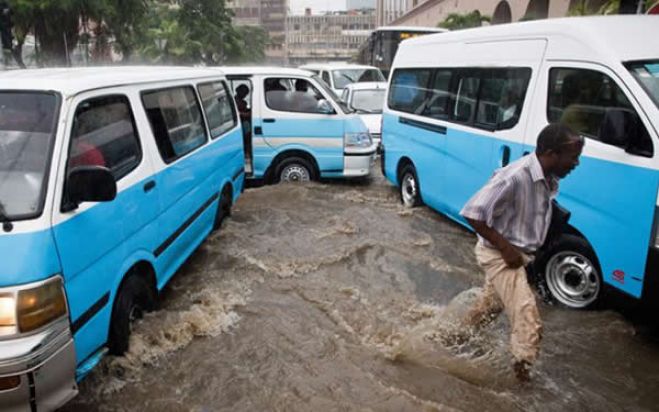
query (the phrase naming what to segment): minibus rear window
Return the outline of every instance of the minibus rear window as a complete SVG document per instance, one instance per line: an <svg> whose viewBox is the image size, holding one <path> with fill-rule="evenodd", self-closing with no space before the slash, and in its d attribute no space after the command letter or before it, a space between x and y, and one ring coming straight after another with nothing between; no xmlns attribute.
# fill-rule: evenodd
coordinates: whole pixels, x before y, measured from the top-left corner
<svg viewBox="0 0 659 412"><path fill-rule="evenodd" d="M34 218L41 215L43 208L47 178L55 132L59 101L58 96L52 93L17 91L0 91L0 216L9 220L22 220Z"/></svg>

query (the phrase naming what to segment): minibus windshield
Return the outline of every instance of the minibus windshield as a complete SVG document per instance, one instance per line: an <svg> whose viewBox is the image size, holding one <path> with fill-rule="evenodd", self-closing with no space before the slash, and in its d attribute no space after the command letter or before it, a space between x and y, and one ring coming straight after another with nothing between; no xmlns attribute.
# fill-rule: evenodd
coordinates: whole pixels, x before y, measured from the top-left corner
<svg viewBox="0 0 659 412"><path fill-rule="evenodd" d="M325 94L329 96L331 100L339 106L343 112L347 114L355 112L344 103L326 84L318 75L314 75L313 78L315 79L319 86L323 90Z"/></svg>
<svg viewBox="0 0 659 412"><path fill-rule="evenodd" d="M384 82L386 80L382 74L378 69L342 69L338 70L333 70L332 74L334 81L335 89L343 89L349 84L360 82Z"/></svg>
<svg viewBox="0 0 659 412"><path fill-rule="evenodd" d="M351 106L359 112L373 114L381 114L383 110L384 101L386 93L385 89L366 89L364 90L354 90L352 99Z"/></svg>
<svg viewBox="0 0 659 412"><path fill-rule="evenodd" d="M659 60L651 60L653 61L633 62L629 63L626 65L632 74L650 96L659 109Z"/></svg>
<svg viewBox="0 0 659 412"><path fill-rule="evenodd" d="M21 220L33 218L41 215L43 207L47 173L55 129L58 98L55 94L43 92L11 91L0 91L0 203L4 220Z"/></svg>

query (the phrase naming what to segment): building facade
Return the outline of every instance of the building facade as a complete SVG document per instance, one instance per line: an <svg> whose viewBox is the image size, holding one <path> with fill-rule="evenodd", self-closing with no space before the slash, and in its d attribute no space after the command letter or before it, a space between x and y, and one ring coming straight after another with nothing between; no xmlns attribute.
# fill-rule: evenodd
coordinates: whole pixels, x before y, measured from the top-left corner
<svg viewBox="0 0 659 412"><path fill-rule="evenodd" d="M423 3L425 0L376 0L377 27L388 25L403 16L409 11Z"/></svg>
<svg viewBox="0 0 659 412"><path fill-rule="evenodd" d="M565 17L573 6L582 0L455 0L427 0L413 8L406 13L390 23L392 25L434 27L453 13L462 14L471 12L478 9L482 15L491 17L491 24L497 24L518 21L522 19L536 19L554 17ZM606 0L589 1L590 6L596 9Z"/></svg>
<svg viewBox="0 0 659 412"><path fill-rule="evenodd" d="M298 65L315 62L349 61L356 55L361 44L367 40L371 32L376 26L375 14L371 12L340 12L321 15L312 15L309 9L304 15L288 16L286 27L287 61L291 65Z"/></svg>
<svg viewBox="0 0 659 412"><path fill-rule="evenodd" d="M233 24L238 26L245 25L262 27L268 33L269 41L265 48L267 62L271 64L286 64L286 19L288 14L289 0L228 0L227 6L234 11Z"/></svg>

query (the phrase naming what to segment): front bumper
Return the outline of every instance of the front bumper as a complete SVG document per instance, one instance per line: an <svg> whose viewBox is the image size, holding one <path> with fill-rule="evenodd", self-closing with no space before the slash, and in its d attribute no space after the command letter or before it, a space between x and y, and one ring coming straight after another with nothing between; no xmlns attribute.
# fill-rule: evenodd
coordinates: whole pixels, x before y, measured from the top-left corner
<svg viewBox="0 0 659 412"><path fill-rule="evenodd" d="M29 336L5 340L0 340L0 378L17 377L21 380L17 387L0 391L0 404L2 411L9 412L52 411L66 403L79 393L75 379L76 358L73 340L70 330L68 319L62 318L51 325L46 329Z"/></svg>
<svg viewBox="0 0 659 412"><path fill-rule="evenodd" d="M374 144L367 148L346 150L344 153L344 169L343 173L345 177L359 177L368 176L370 173L375 161L375 155L378 147Z"/></svg>

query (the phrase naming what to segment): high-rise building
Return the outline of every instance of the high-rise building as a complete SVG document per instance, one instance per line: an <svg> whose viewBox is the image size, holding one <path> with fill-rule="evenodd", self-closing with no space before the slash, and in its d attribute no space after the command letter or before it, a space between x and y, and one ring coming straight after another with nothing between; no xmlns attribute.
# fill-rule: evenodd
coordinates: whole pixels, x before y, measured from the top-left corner
<svg viewBox="0 0 659 412"><path fill-rule="evenodd" d="M288 0L228 0L227 5L234 13L233 24L240 26L241 25L259 26L267 31L269 38L269 43L266 45L265 52L268 63L275 64L286 64L285 42L286 30L286 19L288 12Z"/></svg>
<svg viewBox="0 0 659 412"><path fill-rule="evenodd" d="M359 48L368 38L371 32L375 27L375 14L371 12L337 12L320 15L312 15L308 8L305 15L288 16L286 37L287 49L287 59L290 65L299 65L312 62L349 61L357 55Z"/></svg>

